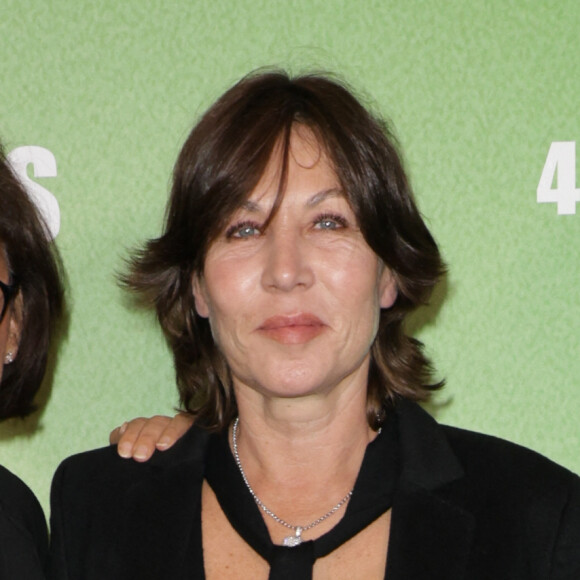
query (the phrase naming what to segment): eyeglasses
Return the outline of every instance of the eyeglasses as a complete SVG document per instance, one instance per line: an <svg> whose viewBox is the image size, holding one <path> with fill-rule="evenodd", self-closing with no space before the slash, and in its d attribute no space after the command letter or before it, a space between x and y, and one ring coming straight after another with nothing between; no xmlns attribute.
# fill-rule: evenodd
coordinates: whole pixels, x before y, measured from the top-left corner
<svg viewBox="0 0 580 580"><path fill-rule="evenodd" d="M0 281L0 322L2 321L5 315L7 308L11 301L17 293L17 284L14 283L10 285Z"/></svg>

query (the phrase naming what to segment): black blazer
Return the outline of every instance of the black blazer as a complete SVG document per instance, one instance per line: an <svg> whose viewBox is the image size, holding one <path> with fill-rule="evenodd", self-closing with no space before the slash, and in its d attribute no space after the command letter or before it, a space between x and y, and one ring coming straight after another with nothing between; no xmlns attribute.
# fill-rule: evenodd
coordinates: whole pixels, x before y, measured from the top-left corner
<svg viewBox="0 0 580 580"><path fill-rule="evenodd" d="M0 580L41 580L45 577L43 571L48 553L48 538L46 522L41 508L36 498L32 492L20 479L4 468L0 466Z"/></svg>
<svg viewBox="0 0 580 580"><path fill-rule="evenodd" d="M580 478L532 451L498 439L458 429L440 426L416 404L404 401L398 405L397 412L402 463L399 485L393 504L387 568L387 580L580 580ZM172 450L156 454L149 463L139 464L118 458L114 447L98 450L66 459L56 472L52 492L52 519L51 578L60 580L153 579L191 580L202 555L200 496L208 434L194 426Z"/></svg>

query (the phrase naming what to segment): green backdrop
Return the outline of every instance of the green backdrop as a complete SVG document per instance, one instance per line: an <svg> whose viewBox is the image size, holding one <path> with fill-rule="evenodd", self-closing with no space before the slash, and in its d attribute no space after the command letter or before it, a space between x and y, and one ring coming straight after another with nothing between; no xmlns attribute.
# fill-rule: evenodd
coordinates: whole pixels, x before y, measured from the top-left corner
<svg viewBox="0 0 580 580"><path fill-rule="evenodd" d="M502 436L533 448L580 472L580 224L574 144L580 137L580 4L575 0L489 0L485 2L400 0L207 0L102 0L98 3L79 0L0 0L0 134L8 150L30 145L48 150L19 150L20 160L36 159L37 178L30 163L27 176L57 200L61 223L57 241L67 268L71 318L52 378L40 393L41 410L25 421L10 421L0 425L1 462L25 479L47 509L51 475L63 457L107 442L108 430L131 416L170 412L177 401L170 356L152 317L132 310L114 280L128 249L159 232L173 161L194 120L214 99L243 74L263 65L279 65L297 72L310 68L339 72L374 107L393 120L420 205L450 267L450 276L438 289L432 305L411 321L448 384L432 408L440 421ZM57 176L49 165L53 155Z"/></svg>

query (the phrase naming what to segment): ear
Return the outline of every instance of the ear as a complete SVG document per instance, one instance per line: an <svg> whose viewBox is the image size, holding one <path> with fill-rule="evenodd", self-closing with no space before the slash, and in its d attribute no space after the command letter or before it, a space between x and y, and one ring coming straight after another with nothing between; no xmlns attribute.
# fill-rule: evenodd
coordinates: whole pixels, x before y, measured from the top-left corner
<svg viewBox="0 0 580 580"><path fill-rule="evenodd" d="M195 304L196 311L198 315L204 318L209 318L209 303L203 277L195 272L192 277L192 288Z"/></svg>
<svg viewBox="0 0 580 580"><path fill-rule="evenodd" d="M8 337L6 345L6 351L12 353L12 360L15 360L17 354L21 336L23 321L23 302L21 293L19 291L12 303L9 315L9 322Z"/></svg>
<svg viewBox="0 0 580 580"><path fill-rule="evenodd" d="M391 307L394 303L398 294L398 290L395 277L389 268L383 265L381 275L380 273L379 294L380 307L386 309Z"/></svg>

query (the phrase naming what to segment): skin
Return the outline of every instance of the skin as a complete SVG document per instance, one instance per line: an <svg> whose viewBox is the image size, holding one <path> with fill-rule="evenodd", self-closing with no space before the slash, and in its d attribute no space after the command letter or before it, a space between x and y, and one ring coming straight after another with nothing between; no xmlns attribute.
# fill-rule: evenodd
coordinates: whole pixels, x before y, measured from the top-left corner
<svg viewBox="0 0 580 580"><path fill-rule="evenodd" d="M279 516L292 523L310 522L321 516L353 488L367 444L376 436L366 422L366 390L371 347L377 332L380 309L391 307L397 295L396 285L392 275L366 243L333 169L310 131L299 126L292 132L288 179L283 200L267 229L263 228L277 193L280 162L277 150L249 201L233 216L222 235L210 246L202 275L194 277L192 286L198 315L209 319L214 339L229 363L240 417L238 445L243 467L258 497ZM208 485L202 491L202 520L207 578L237 577L267 577L267 566L231 529ZM386 514L362 533L315 565L316 578L332 577L332 570L341 569L342 577L361 578L360 560L348 554L371 550L364 578L383 577L390 516ZM342 516L343 510L302 535L306 539L317 538L334 526ZM288 531L264 514L273 542L281 544ZM225 551L223 537L227 537L230 549Z"/></svg>
<svg viewBox="0 0 580 580"><path fill-rule="evenodd" d="M117 444L117 453L124 458L131 458L139 462L147 462L156 450L163 451L170 448L191 426L193 422L193 417L185 413L179 413L172 418L160 415L147 418L140 417L124 423L110 433L109 440L111 444Z"/></svg>
<svg viewBox="0 0 580 580"><path fill-rule="evenodd" d="M209 318L214 337L230 364L240 414L239 451L247 475L259 497L281 517L293 523L312 522L352 489L367 445L376 436L366 422L366 388L370 348L376 333L380 308L390 308L396 297L396 286L392 276L364 241L330 164L312 135L301 127L292 134L289 178L283 203L266 231L261 230L277 191L280 162L275 153L263 177L246 206L233 216L222 236L210 247L202 276L194 277L192 286L198 314ZM202 519L206 578L268 578L268 566L231 527L210 487L205 483L202 490ZM330 555L316 561L313 578L383 578L390 527L390 510ZM144 461L157 449L169 448L191 425L191 416L180 414L173 418L136 419L111 433L112 443L120 437L119 454ZM317 538L329 530L343 517L341 511L303 535L305 539ZM281 543L288 531L265 516L264 520L275 543Z"/></svg>
<svg viewBox="0 0 580 580"><path fill-rule="evenodd" d="M11 352L14 361L17 354L20 335L21 303L21 298L19 294L14 301L12 300L0 325L0 360L3 364L0 367L0 383L3 373L4 365L9 364L6 360L7 353ZM10 278L8 264L6 259L4 247L0 245L0 280L5 283L10 283Z"/></svg>
<svg viewBox="0 0 580 580"><path fill-rule="evenodd" d="M303 129L295 132L293 140L293 155L290 166L292 181L289 185L284 207L268 230L269 238L253 239L248 236L268 213L278 185L279 159L272 162L251 199L252 204L233 216L229 228L246 221L246 227L225 236L210 248L204 276L194 279L193 286L199 314L208 318L213 307L214 334L221 332L232 345L230 363L237 358L243 362L250 360L249 353L263 352L262 360L256 360L253 367L263 368L263 361L273 360L263 347L244 343L228 330L219 328L220 298L226 304L221 319L237 319L241 310L232 309L234 316L228 314L227 308L243 289L243 304L250 298L256 301L259 322L273 317L290 315L290 324L258 331L256 339L270 338L270 347L286 366L280 380L276 376L265 382L282 385L292 379L299 389L308 387L303 374L318 366L321 342L326 341L328 333L338 340L346 334L342 350L348 353L354 343L355 360L349 360L350 367L359 367L354 386L366 385L369 346L375 334L379 307L390 307L396 296L396 290L389 272L385 270L360 235L352 212L341 195L336 177L311 134ZM135 419L110 432L110 442L118 445L118 453L123 457L147 462L155 450L167 450L187 431L194 419L182 412L171 419L163 416ZM324 301L329 311L338 300L341 286L351 289L347 298L365 311L346 320L323 318L320 309L312 313L312 300ZM230 294L214 300L208 293L208 282L213 284L214 262L227 273L232 273ZM350 383L349 369L334 364L344 359L339 349L327 357L327 366L318 368L321 375L329 365L344 373L344 388ZM320 318L323 325L317 325L315 319L300 325L300 299L307 302L306 312ZM294 190L304 189L304 195L314 194L315 204L300 208L300 200L292 195ZM360 279L359 268L367 273L372 269L370 286L362 288L352 283ZM307 221L325 214L345 219L346 225L329 219L317 222ZM338 381L336 376L329 376L324 388L331 392ZM268 268L249 262L261 260L269 248ZM270 299L269 311L262 308L259 302L264 295ZM284 253L284 244L302 251ZM366 304L359 304L360 295L370 296ZM234 268L244 258L245 270ZM225 281L216 278L215 284L219 289ZM312 260L302 260L301 255L305 251ZM299 227L292 231L292 218ZM248 322L245 313L239 324ZM250 368L244 373L255 376ZM355 311L349 303L347 311ZM238 400L245 394L237 392ZM302 225L296 219L307 220ZM310 361L304 360L309 351Z"/></svg>
<svg viewBox="0 0 580 580"><path fill-rule="evenodd" d="M391 307L397 294L393 277L366 243L356 223L356 217L342 193L337 177L312 135L303 128L292 133L288 187L280 209L265 232L260 229L270 212L277 191L279 162L274 158L246 205L233 216L225 232L209 249L202 276L194 279L193 288L198 314L209 319L214 338L224 354L232 371L236 393L268 405L267 412L276 414L278 407L286 415L294 399L303 418L304 403L311 405L328 398L335 399L350 388L365 391L370 348L377 332L380 308Z"/></svg>

